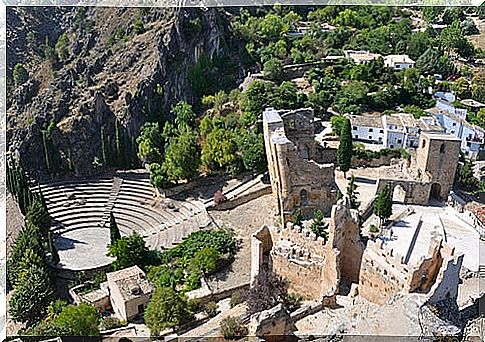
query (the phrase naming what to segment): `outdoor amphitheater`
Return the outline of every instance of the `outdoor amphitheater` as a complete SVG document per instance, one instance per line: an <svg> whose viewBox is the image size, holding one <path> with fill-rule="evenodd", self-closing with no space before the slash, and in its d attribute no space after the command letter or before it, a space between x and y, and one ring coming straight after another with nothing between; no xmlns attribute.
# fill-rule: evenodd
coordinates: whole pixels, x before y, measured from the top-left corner
<svg viewBox="0 0 485 342"><path fill-rule="evenodd" d="M96 269L110 264L113 259L107 255L107 246L110 242L109 216L111 211L122 235L126 236L136 232L142 236L151 249L166 249L174 246L194 231L210 227L213 223L205 208L206 201L189 196L176 199L159 196L150 183L148 173L144 170L133 170L128 172L118 172L112 177L90 179L73 182L58 182L44 184L40 187L53 221L54 240L60 259L59 268L75 271Z"/></svg>

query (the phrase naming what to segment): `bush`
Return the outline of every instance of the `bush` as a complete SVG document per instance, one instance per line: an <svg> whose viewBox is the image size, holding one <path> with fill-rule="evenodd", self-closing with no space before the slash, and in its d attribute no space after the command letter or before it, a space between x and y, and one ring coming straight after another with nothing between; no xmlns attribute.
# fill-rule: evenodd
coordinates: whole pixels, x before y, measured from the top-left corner
<svg viewBox="0 0 485 342"><path fill-rule="evenodd" d="M230 306L232 308L239 304L243 302L243 294L240 292L242 291L236 291L231 295Z"/></svg>
<svg viewBox="0 0 485 342"><path fill-rule="evenodd" d="M213 301L209 301L204 307L204 311L209 317L213 317L217 315L218 311L217 310L217 304Z"/></svg>
<svg viewBox="0 0 485 342"><path fill-rule="evenodd" d="M378 233L378 229L376 225L372 224L371 224L369 228L369 232L372 233Z"/></svg>
<svg viewBox="0 0 485 342"><path fill-rule="evenodd" d="M15 65L13 71L13 78L16 85L20 85L24 83L28 80L28 73L26 69L23 64L18 63L18 64Z"/></svg>
<svg viewBox="0 0 485 342"><path fill-rule="evenodd" d="M225 339L233 340L241 338L247 335L248 329L244 325L240 318L229 316L225 318L220 322L220 328L223 335Z"/></svg>
<svg viewBox="0 0 485 342"><path fill-rule="evenodd" d="M118 328L126 325L126 322L122 321L115 317L111 316L106 318L101 322L101 330L109 330Z"/></svg>

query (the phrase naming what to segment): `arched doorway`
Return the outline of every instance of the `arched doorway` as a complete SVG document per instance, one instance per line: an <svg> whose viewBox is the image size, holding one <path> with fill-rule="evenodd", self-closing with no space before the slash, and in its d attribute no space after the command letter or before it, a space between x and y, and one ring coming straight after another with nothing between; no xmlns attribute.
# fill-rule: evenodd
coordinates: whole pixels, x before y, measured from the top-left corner
<svg viewBox="0 0 485 342"><path fill-rule="evenodd" d="M406 196L406 192L404 188L400 185L396 185L394 188L393 192L393 196L392 198L394 203L404 203L405 201Z"/></svg>
<svg viewBox="0 0 485 342"><path fill-rule="evenodd" d="M429 199L430 201L432 200L436 200L440 201L442 200L441 195L441 185L438 183L433 183L431 187Z"/></svg>

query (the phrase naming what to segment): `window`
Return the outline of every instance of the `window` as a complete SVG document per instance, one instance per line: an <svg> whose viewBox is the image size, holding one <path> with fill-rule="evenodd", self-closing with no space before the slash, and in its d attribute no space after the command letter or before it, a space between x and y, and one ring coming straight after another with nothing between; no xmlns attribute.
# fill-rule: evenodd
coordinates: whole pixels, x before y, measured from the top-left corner
<svg viewBox="0 0 485 342"><path fill-rule="evenodd" d="M423 149L426 145L426 142L423 138L422 147Z"/></svg>
<svg viewBox="0 0 485 342"><path fill-rule="evenodd" d="M442 155L445 151L445 147L444 144L441 144L440 148L440 152Z"/></svg>
<svg viewBox="0 0 485 342"><path fill-rule="evenodd" d="M300 193L300 201L301 205L306 205L308 202L308 192L304 189L302 189Z"/></svg>
<svg viewBox="0 0 485 342"><path fill-rule="evenodd" d="M369 136L369 140L372 140L372 136Z"/></svg>
<svg viewBox="0 0 485 342"><path fill-rule="evenodd" d="M138 313L141 314L144 312L144 306L143 304L139 304L138 307Z"/></svg>
<svg viewBox="0 0 485 342"><path fill-rule="evenodd" d="M401 144L402 142L401 138L400 140L399 138L397 141L398 144Z"/></svg>
<svg viewBox="0 0 485 342"><path fill-rule="evenodd" d="M453 130L450 132L453 134L456 132Z"/></svg>
<svg viewBox="0 0 485 342"><path fill-rule="evenodd" d="M382 129L380 129L379 133L384 133L384 130Z"/></svg>
<svg viewBox="0 0 485 342"><path fill-rule="evenodd" d="M356 135L355 134L354 139L358 139L358 135Z"/></svg>
<svg viewBox="0 0 485 342"><path fill-rule="evenodd" d="M380 137L378 138L381 143L383 139L382 138L382 137Z"/></svg>
<svg viewBox="0 0 485 342"><path fill-rule="evenodd" d="M353 126L353 130L357 130L357 126Z"/></svg>
<svg viewBox="0 0 485 342"><path fill-rule="evenodd" d="M453 122L452 126L456 126L456 122Z"/></svg>
<svg viewBox="0 0 485 342"><path fill-rule="evenodd" d="M369 130L369 132L373 132L373 128L369 128L368 132Z"/></svg>

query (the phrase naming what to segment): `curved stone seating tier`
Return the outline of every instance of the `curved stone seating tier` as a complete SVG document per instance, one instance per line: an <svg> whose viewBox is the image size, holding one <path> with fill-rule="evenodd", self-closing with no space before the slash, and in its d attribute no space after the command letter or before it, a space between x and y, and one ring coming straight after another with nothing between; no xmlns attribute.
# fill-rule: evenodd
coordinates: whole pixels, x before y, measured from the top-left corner
<svg viewBox="0 0 485 342"><path fill-rule="evenodd" d="M118 172L113 179L93 179L76 182L60 182L41 185L41 190L53 221L52 231L56 234L56 247L59 241L59 255L62 268L69 268L71 258L85 258L86 256L76 254L76 244L88 241L95 243L96 239L82 238L86 233L100 230L100 234L109 235L109 213L112 212L122 235L129 235L136 232L143 236L150 248L170 248L179 243L192 232L208 226L213 222L207 214L203 203L196 200L180 201L156 197L156 192L150 183L148 173L142 173ZM69 240L68 236L80 236L79 241ZM80 246L79 250L85 253L90 249L85 246ZM68 253L66 247L66 238L71 246ZM106 247L96 246L95 251ZM91 255L86 259L92 259Z"/></svg>

